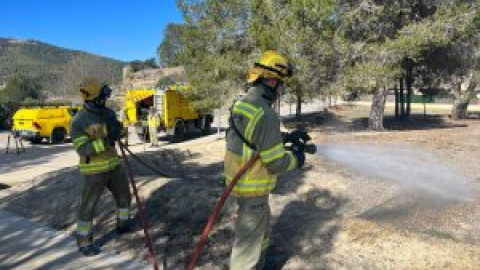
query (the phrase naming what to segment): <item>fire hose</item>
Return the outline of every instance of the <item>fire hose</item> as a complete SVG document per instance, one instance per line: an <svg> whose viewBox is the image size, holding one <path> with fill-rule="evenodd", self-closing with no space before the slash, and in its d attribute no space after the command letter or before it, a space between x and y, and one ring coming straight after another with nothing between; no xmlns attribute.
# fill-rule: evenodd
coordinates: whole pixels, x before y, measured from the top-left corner
<svg viewBox="0 0 480 270"><path fill-rule="evenodd" d="M193 270L198 260L205 245L206 241L215 221L219 214L222 207L236 184L241 177L256 161L260 159L260 154L256 152L242 167L235 175L230 183L225 189L222 195L218 201L210 217L209 218L201 236L189 265L188 266L187 270ZM300 150L313 155L316 151L316 146L312 144L306 144L305 140L304 142L297 141L293 142L291 146L284 147L288 150Z"/></svg>
<svg viewBox="0 0 480 270"><path fill-rule="evenodd" d="M137 157L120 141L118 141L124 162L128 173L129 181L133 191L136 200L138 213L138 219L144 232L145 236L144 240L149 250L149 255L150 261L153 265L154 270L159 270L158 265L155 254L151 238L149 232L149 228L147 220L144 214L144 207L139 195L130 166L128 159L126 155L125 150L127 151L145 166L164 176L161 172L158 172L152 168L142 161Z"/></svg>
<svg viewBox="0 0 480 270"><path fill-rule="evenodd" d="M151 166L145 162L139 157L132 152L126 145L120 142L120 146L124 148L129 154L131 156L141 164L147 168L158 174L160 176L168 178L172 178L171 175L165 174L167 173L162 172L155 168Z"/></svg>
<svg viewBox="0 0 480 270"><path fill-rule="evenodd" d="M163 177L170 177L170 176L154 168L146 163L133 153L131 151L127 146L120 141L118 141L124 162L128 173L129 181L131 186L137 203L138 215L138 219L144 232L145 238L144 240L149 250L149 256L150 260L153 265L154 270L158 270L158 264L149 232L149 226L146 218L144 214L144 207L139 195L129 163L125 151L126 151L141 164ZM196 248L195 252L189 265L187 270L193 270L200 256L213 225L220 212L220 211L229 195L240 178L260 157L258 153L255 153L244 165L237 173L224 191L217 203L206 225ZM286 149L292 151L302 151L306 153L313 154L316 152L316 146L311 144L306 144L306 141L293 141L290 146L285 146Z"/></svg>
<svg viewBox="0 0 480 270"><path fill-rule="evenodd" d="M240 178L260 157L258 153L255 153L244 165L237 173L224 191L222 195L216 205L213 212L210 217L205 227L199 242L198 243L193 257L188 267L188 270L192 270L195 266L197 261L199 258L205 244L214 222L218 216L223 205L233 189L233 188Z"/></svg>

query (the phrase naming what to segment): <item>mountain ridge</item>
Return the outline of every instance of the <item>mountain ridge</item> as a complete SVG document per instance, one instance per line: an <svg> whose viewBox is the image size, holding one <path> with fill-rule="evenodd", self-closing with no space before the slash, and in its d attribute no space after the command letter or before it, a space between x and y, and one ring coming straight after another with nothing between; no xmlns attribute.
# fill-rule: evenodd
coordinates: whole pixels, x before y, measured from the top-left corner
<svg viewBox="0 0 480 270"><path fill-rule="evenodd" d="M76 95L75 87L80 82L81 78L88 76L96 76L114 85L120 85L122 81L122 69L129 63L118 60L75 49L70 49L54 45L41 41L29 39L4 38L0 37L0 86L5 85L8 79L13 76L20 74L38 79L42 85L47 96L55 97L61 94L64 98Z"/></svg>

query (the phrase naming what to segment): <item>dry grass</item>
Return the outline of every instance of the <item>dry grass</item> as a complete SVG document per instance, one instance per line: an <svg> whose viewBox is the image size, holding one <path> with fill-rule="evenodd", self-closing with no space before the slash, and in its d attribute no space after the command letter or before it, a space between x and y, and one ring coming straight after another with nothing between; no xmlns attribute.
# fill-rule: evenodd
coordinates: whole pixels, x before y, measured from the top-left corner
<svg viewBox="0 0 480 270"><path fill-rule="evenodd" d="M310 156L304 169L281 175L277 188L271 197L272 218L272 245L268 252L268 269L478 269L480 249L480 203L478 194L480 182L476 166L480 157L480 122L476 120L453 122L444 115L414 117L408 121L397 121L386 115L386 132L371 132L366 130L365 119L368 114L368 106L342 106L325 113L307 114L301 122L290 121L284 124L290 128L306 126L317 144L401 145L427 151L442 161L456 168L464 174L475 195L472 200L453 203L435 200L426 200L424 194L403 189L374 177L365 176L346 167L323 158ZM157 152L146 152L141 155L148 162L175 176L175 179L160 178L133 161L138 186L146 203L158 258L167 269L183 269L214 205L222 190L221 180L224 140L178 147L170 157ZM82 183L76 170L62 170L37 178L37 185L3 193L1 200L2 208L44 222L57 229L72 232L74 228L75 210ZM227 261L233 236L232 229L235 206L229 200L212 232L197 269L221 269ZM106 247L135 256L147 256L139 232L118 238L111 233L114 225L112 215L114 210L111 196L106 194L97 208L97 235Z"/></svg>

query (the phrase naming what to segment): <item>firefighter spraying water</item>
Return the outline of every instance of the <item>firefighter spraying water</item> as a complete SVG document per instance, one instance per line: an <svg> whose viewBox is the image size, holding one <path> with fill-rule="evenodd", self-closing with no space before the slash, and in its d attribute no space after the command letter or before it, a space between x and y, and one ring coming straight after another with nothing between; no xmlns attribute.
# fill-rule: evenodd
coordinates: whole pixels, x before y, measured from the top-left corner
<svg viewBox="0 0 480 270"><path fill-rule="evenodd" d="M230 122L230 128L226 137L227 149L225 159L225 175L228 186L218 202L213 213L208 221L188 268L193 269L200 255L209 233L217 216L226 199L232 191L238 206L237 217L235 223L235 236L230 261L230 270L251 269L262 269L265 262L265 255L269 242L270 218L269 195L276 185L277 174L300 168L305 164L305 153L315 153L317 148L313 145L306 145L310 138L306 132L298 130L288 133L281 133L280 128L280 122L272 106L284 90L284 81L292 75L293 68L285 57L274 51L266 51L255 65L248 73L247 80L249 87L245 96L235 102L231 109Z"/></svg>

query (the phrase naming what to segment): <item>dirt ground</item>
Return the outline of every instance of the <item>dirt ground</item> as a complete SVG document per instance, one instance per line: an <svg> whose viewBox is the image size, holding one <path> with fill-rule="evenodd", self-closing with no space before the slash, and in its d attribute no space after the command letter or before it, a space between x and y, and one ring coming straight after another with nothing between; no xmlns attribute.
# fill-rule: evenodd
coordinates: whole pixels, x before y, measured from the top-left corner
<svg viewBox="0 0 480 270"><path fill-rule="evenodd" d="M366 119L369 107L363 106L340 106L325 112L308 114L300 121L286 121L286 128L307 127L316 145L361 145L366 150L377 147L389 148L393 146L427 153L433 157L429 162L446 164L459 172L456 185L468 187L468 196L455 200L438 196L417 188L409 188L356 170L320 155L309 156L303 169L284 174L279 178L277 187L270 199L272 214L272 244L268 251L267 269L329 269L420 269L480 269L480 179L476 166L480 157L480 118L452 122L445 114L415 115L409 120L396 120L387 113L384 132L373 132L366 130ZM173 177L160 177L133 160L131 162L138 186L146 207L157 257L165 269L183 269L188 262L206 222L223 188L222 177L224 141L209 139L156 151L140 152L139 157ZM25 184L0 191L0 207L12 212L47 224L56 229L74 233L75 225L75 213L81 188L81 178L76 168L70 167L44 174ZM97 208L96 231L97 241L106 248L135 257L147 257L140 231L119 238L114 235L113 202L110 194L106 193ZM211 234L198 265L198 269L226 269L233 236L232 226L235 215L234 200L228 200Z"/></svg>

